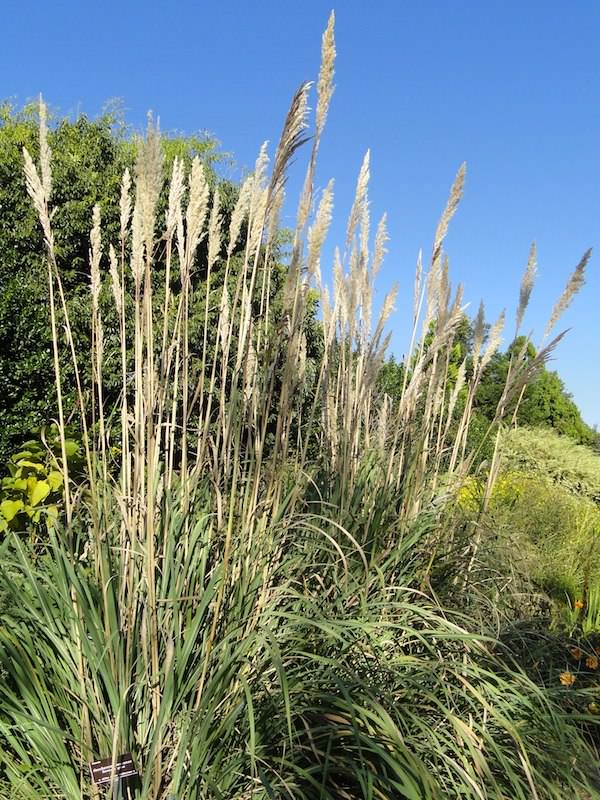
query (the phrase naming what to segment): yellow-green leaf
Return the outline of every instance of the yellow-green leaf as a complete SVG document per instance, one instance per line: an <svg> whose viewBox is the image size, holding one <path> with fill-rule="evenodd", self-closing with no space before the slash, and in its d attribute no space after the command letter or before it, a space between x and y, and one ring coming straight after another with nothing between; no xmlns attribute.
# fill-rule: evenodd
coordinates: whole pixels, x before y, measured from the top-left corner
<svg viewBox="0 0 600 800"><path fill-rule="evenodd" d="M0 512L5 519L9 522L12 521L17 514L24 509L24 504L22 500L7 500L0 502Z"/></svg>
<svg viewBox="0 0 600 800"><path fill-rule="evenodd" d="M74 456L79 450L79 445L76 441L70 440L65 440L65 451L68 458Z"/></svg>
<svg viewBox="0 0 600 800"><path fill-rule="evenodd" d="M19 460L25 459L30 457L34 454L32 452L28 450L24 450L11 456L11 460L18 464Z"/></svg>
<svg viewBox="0 0 600 800"><path fill-rule="evenodd" d="M22 459L17 462L18 467L25 468L35 469L39 473L45 472L45 468L43 464L36 463L26 459Z"/></svg>
<svg viewBox="0 0 600 800"><path fill-rule="evenodd" d="M50 486L52 491L55 491L61 487L63 483L63 477L61 472L54 470L49 472L46 479Z"/></svg>
<svg viewBox="0 0 600 800"><path fill-rule="evenodd" d="M47 497L51 490L50 485L45 481L37 481L33 487L29 494L29 501L32 506L36 506L40 503Z"/></svg>

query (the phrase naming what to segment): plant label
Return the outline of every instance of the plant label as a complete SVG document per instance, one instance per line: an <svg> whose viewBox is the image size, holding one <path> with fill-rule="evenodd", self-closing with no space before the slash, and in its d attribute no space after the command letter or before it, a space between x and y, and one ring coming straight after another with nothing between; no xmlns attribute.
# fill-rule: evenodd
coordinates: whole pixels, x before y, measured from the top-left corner
<svg viewBox="0 0 600 800"><path fill-rule="evenodd" d="M113 762L111 757L90 763L90 769L92 780L96 785L110 783L113 772ZM120 780L127 777L139 775L132 760L131 753L126 753L116 758L114 765L114 780Z"/></svg>

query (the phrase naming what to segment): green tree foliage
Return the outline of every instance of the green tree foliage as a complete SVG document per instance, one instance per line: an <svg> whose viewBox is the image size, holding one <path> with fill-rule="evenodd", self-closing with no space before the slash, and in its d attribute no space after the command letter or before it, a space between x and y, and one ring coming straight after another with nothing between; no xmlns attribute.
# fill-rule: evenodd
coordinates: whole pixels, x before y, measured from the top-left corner
<svg viewBox="0 0 600 800"><path fill-rule="evenodd" d="M557 372L542 367L535 378L531 382L521 398L515 398L508 411L512 414L517 407L516 422L521 426L550 428L561 434L568 436L578 443L597 447L598 434L582 420L580 412ZM523 337L519 337L505 352L498 352L492 358L485 372L477 397L475 409L487 419L493 419L512 358L516 358L524 343ZM529 342L525 357L531 359L536 355L533 345Z"/></svg>
<svg viewBox="0 0 600 800"><path fill-rule="evenodd" d="M378 382L380 390L391 397L392 399L396 399L401 396L402 388L404 382L405 370L403 362L398 362L393 355L383 365L378 377Z"/></svg>
<svg viewBox="0 0 600 800"><path fill-rule="evenodd" d="M564 383L556 372L543 369L537 378L527 390L519 411L519 421L524 424L536 427L549 427L562 434L569 436L577 442L583 444L596 446L598 442L598 434L584 422L578 408L565 388Z"/></svg>
<svg viewBox="0 0 600 800"><path fill-rule="evenodd" d="M53 417L56 399L52 388L52 367L47 299L47 279L42 238L35 212L26 193L22 164L22 149L25 145L34 154L37 150L37 123L33 112L28 109L15 113L6 105L0 111L0 451L4 458L11 444ZM74 332L81 347L86 340L89 317L87 254L91 212L94 203L100 203L109 225L117 225L117 211L110 199L118 187L122 171L131 162L132 146L113 135L111 116L92 121L81 115L76 121L60 120L51 133L51 145L55 155L54 190L58 208L54 221L57 233L59 259L73 314Z"/></svg>
<svg viewBox="0 0 600 800"><path fill-rule="evenodd" d="M580 412L557 372L542 367L521 396L512 399L507 410L507 418L511 418L516 410L516 423L521 426L552 429L558 433L569 437L577 443L592 447L596 450L600 448L600 435L583 420ZM469 434L470 447L475 448L480 446L493 421L500 401L512 358L517 358L525 342L524 337L519 337L503 352L498 351L491 357L478 388L473 409L473 424ZM467 375L472 368L473 328L471 321L465 316L459 327L454 345L449 354L448 391L452 389L460 365L466 357ZM394 399L399 399L402 389L405 368L403 362L398 363L393 356L383 366L379 379L380 389ZM529 341L524 358L532 359L537 355L534 347ZM431 331L424 339L424 346L427 347L432 335ZM490 447L484 444L481 450L482 455L487 455ZM461 401L459 397L458 409Z"/></svg>
<svg viewBox="0 0 600 800"><path fill-rule="evenodd" d="M55 414L56 400L54 392L47 295L47 269L39 224L25 187L22 150L25 146L35 158L38 150L37 113L33 107L16 110L5 104L0 106L0 459L4 460L31 433L49 422ZM50 143L53 153L53 205L56 209L53 219L60 270L65 289L76 346L80 353L89 352L90 320L89 278L89 236L93 206L100 205L106 238L118 239L119 211L116 200L124 169L133 169L138 141L129 134L118 114L108 112L93 120L81 115L74 120L63 118L55 121L50 132ZM162 138L166 170L177 156L188 164L198 154L208 169L209 182L214 187L218 181L213 166L218 157L214 140L198 136L172 136ZM228 181L219 183L222 213L229 214L237 196L237 187ZM72 402L74 385L73 369L67 353L63 353L62 369L67 399ZM167 200L165 194L159 203L164 210ZM107 332L107 345L110 350L111 329ZM107 378L107 391L111 389L111 374ZM118 370L118 359L114 359L114 371ZM84 385L89 377L83 374Z"/></svg>

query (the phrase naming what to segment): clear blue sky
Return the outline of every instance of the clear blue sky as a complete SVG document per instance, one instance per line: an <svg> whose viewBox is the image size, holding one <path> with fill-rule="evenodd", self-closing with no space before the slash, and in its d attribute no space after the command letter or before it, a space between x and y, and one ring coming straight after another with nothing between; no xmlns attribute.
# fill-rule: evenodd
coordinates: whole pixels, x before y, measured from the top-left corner
<svg viewBox="0 0 600 800"><path fill-rule="evenodd" d="M434 229L454 175L462 160L468 163L466 195L446 243L454 282L463 281L473 314L482 296L492 318L505 306L512 323L520 278L532 239L538 243L539 277L525 325L540 336L551 308L568 275L588 245L595 248L585 288L562 322L573 329L553 362L590 424L600 422L600 2L568 0L436 0L340 0L336 7L338 56L335 93L321 155L318 185L336 178L336 222L331 237L340 239L364 150L372 150L372 208L375 216L388 211L391 240L381 279L382 291L398 279L406 299L412 296L413 266L419 246L428 254ZM291 93L302 80L317 77L321 35L332 3L310 0L300 3L271 0L205 2L201 0L29 1L4 0L0 96L23 102L42 92L51 105L63 112L97 114L108 98L122 97L129 122L141 127L148 108L160 115L162 129L187 132L209 129L236 158L239 169L251 166L262 140L276 141ZM401 298L393 325L393 349L401 356L406 341L408 302Z"/></svg>

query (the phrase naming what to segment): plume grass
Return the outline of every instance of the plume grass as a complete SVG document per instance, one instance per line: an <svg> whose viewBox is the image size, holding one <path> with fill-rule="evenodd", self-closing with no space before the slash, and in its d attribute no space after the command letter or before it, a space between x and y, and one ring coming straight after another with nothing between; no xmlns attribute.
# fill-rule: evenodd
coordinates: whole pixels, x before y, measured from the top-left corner
<svg viewBox="0 0 600 800"><path fill-rule="evenodd" d="M51 165L43 103L40 112L41 160L39 170L25 153L25 177L45 235L65 494L65 528L30 550L13 534L1 544L0 579L6 610L0 629L0 670L10 678L0 683L0 772L15 800L99 798L102 791L91 785L87 762L131 751L141 774L129 793L136 798L419 798L564 798L588 787L595 751L574 717L563 710L560 692L535 685L487 631L474 631L468 619L442 608L427 587L435 547L444 544L443 510L474 464L466 445L474 398L484 369L499 345L503 314L486 339L483 305L475 322L475 359L452 376L449 359L464 312L462 287L452 290L443 243L462 194L465 170L459 169L436 231L428 275L418 259L412 339L398 399L381 394L377 379L384 362L396 289L376 309L374 286L387 246L385 218L379 223L371 248L368 153L360 169L343 252L336 251L331 292L322 277L321 252L331 221L334 189L328 183L313 219L315 162L333 90L335 47L332 15L324 35L315 128L287 269L277 287L274 243L288 165L306 139L309 84L303 84L292 100L269 176L266 147L241 188L227 227L218 189L211 188L200 160L173 163L163 219L157 214L164 178L159 132L150 119L133 178L126 171L121 184L119 241L106 239L99 210L93 214L90 248L93 342L90 364L80 363L74 349L51 224ZM86 485L78 491L67 471L64 404L61 392L59 314L76 375L91 367L95 388L92 401L79 392L82 435L89 455ZM103 394L102 289L108 281L118 327L122 381L118 426ZM514 364L493 422L501 423L508 402L558 342L560 335L527 366ZM308 352L314 295L322 307L317 352ZM475 535L464 558L465 586L481 540ZM517 320L527 304L533 267L527 269ZM581 283L586 257L567 286L568 300ZM111 447L120 451L116 467L109 462ZM164 248L164 270L156 267Z"/></svg>

